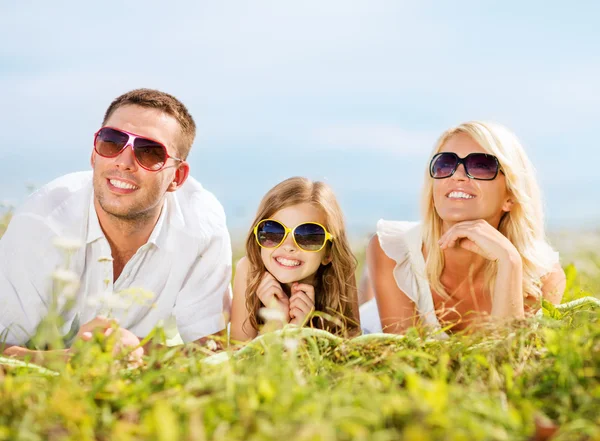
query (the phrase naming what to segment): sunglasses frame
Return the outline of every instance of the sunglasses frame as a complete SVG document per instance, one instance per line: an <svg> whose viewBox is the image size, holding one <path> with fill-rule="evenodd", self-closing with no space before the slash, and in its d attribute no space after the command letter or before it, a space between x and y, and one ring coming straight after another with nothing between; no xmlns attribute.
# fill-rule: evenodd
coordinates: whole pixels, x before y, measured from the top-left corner
<svg viewBox="0 0 600 441"><path fill-rule="evenodd" d="M167 148L164 144L154 139L148 137L135 134L124 130L109 126L102 126L94 135L94 151L103 158L114 158L123 153L128 146L131 146L136 163L145 170L152 172L157 172L161 170L165 167L166 163L169 158L176 160L180 163L185 162L182 159L169 155ZM166 157L164 162L160 168L156 169L148 168L141 163L135 153L135 147L134 143L137 138L148 140L160 145L163 149ZM126 143L121 150L114 155L110 156L101 154L96 147L98 135L104 129L110 129L120 133L126 134L129 137Z"/></svg>
<svg viewBox="0 0 600 441"><path fill-rule="evenodd" d="M276 249L282 245L285 241L289 234L292 233L292 238L296 246L301 250L307 252L318 252L322 250L326 245L328 240L333 243L334 237L329 233L325 227L319 223L315 222L304 222L291 229L281 222L273 219L267 218L269 219L264 219L258 222L253 229L256 242L261 248L270 249ZM307 250L302 247L297 243L294 232L298 227L308 224L316 225L324 229L325 235L325 239L322 246L317 250ZM266 247L260 244L258 237L258 228L260 224L267 221L276 222L284 228L285 233L281 241L277 246L273 247Z"/></svg>
<svg viewBox="0 0 600 441"><path fill-rule="evenodd" d="M493 180L497 177L499 172L504 173L498 159L495 155L487 154L488 153L474 152L469 154L463 158L459 157L456 153L452 152L439 152L433 156L430 162L429 171L431 178L436 179L444 179L449 178L454 175L460 165L462 164L466 174L470 179L489 181ZM489 156L493 158L496 164L496 172L493 177L489 178L479 178L474 176L469 173L466 163L467 159L473 155L484 155ZM453 155L457 159L457 163L453 170L448 176L440 177L435 177L433 173L433 166L436 160L443 155Z"/></svg>

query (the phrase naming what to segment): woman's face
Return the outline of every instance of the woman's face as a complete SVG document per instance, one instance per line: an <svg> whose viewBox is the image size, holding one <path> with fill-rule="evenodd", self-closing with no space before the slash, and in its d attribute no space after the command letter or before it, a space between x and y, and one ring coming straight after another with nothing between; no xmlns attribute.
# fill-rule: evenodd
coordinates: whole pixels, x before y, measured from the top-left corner
<svg viewBox="0 0 600 441"><path fill-rule="evenodd" d="M459 164L457 169L453 175L446 179L433 179L433 197L436 210L443 222L444 231L459 222L472 220L483 219L497 228L503 214L511 209L512 203L507 187L504 174L499 172L494 180L476 180L468 177L463 164ZM468 135L463 133L459 133L450 137L438 152L452 152L463 158L471 153L488 153Z"/></svg>
<svg viewBox="0 0 600 441"><path fill-rule="evenodd" d="M281 245L273 249L261 247L261 257L266 268L280 283L289 284L294 282L309 283L314 283L314 277L321 264L327 264L329 246L325 246L321 251L317 252L304 251L297 246L290 232ZM270 219L276 220L293 230L297 225L307 222L315 222L325 226L326 222L324 212L311 204L303 203L284 208L273 214Z"/></svg>

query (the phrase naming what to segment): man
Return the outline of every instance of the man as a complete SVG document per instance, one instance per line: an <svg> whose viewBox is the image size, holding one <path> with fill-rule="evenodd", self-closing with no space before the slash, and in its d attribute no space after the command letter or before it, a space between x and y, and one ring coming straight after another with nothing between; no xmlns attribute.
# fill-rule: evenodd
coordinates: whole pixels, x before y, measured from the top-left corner
<svg viewBox="0 0 600 441"><path fill-rule="evenodd" d="M195 137L195 123L185 106L173 96L155 90L137 89L116 98L106 112L101 129L95 135L91 158L92 172L73 173L59 178L35 192L15 214L0 244L0 343L5 340L5 355L41 355L38 351L24 348L54 304L71 306L60 310L64 323L61 332L68 344L76 338L89 339L91 331L98 327L107 329L112 322L102 316L109 315L117 320L123 331L125 345L134 345L158 324L175 321L183 342L198 341L225 328L230 299L231 247L222 207L215 197L189 175L189 164L185 161ZM66 254L64 248L71 248L72 238L81 243L80 249ZM78 289L69 295L72 279L79 280Z"/></svg>

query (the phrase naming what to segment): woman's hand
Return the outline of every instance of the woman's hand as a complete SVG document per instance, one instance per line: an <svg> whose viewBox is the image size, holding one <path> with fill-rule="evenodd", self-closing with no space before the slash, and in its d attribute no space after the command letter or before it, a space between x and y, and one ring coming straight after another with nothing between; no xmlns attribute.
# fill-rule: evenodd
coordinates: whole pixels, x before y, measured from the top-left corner
<svg viewBox="0 0 600 441"><path fill-rule="evenodd" d="M481 220L467 221L459 222L446 231L441 237L439 242L441 250L445 250L457 246L478 254L489 260L501 263L517 262L521 260L519 253L513 244L501 233L495 228L485 221Z"/></svg>
<svg viewBox="0 0 600 441"><path fill-rule="evenodd" d="M300 326L304 324L306 317L314 311L315 307L315 294L313 285L294 282L292 286L289 308L289 315L291 319L290 323Z"/></svg>
<svg viewBox="0 0 600 441"><path fill-rule="evenodd" d="M257 294L262 303L266 308L278 310L282 312L282 319L283 323L288 323L289 321L290 301L284 291L280 284L269 272L265 272L257 290Z"/></svg>
<svg viewBox="0 0 600 441"><path fill-rule="evenodd" d="M493 298L491 314L494 317L504 317L519 318L524 316L523 289L523 268L522 259L517 249L506 237L484 220L459 222L443 234L440 240L440 249L445 250L457 246L478 254L489 260L494 261L498 263L496 278L493 289Z"/></svg>

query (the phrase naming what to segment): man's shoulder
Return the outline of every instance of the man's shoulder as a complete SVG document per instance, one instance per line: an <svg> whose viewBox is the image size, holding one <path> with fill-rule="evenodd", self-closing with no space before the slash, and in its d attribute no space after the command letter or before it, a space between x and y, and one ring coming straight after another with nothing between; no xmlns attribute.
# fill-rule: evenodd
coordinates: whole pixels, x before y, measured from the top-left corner
<svg viewBox="0 0 600 441"><path fill-rule="evenodd" d="M87 207L86 203L89 199L92 185L92 171L87 172L76 172L61 176L51 181L38 189L28 197L21 207L17 210L16 215L30 215L48 218L58 215L59 217L85 214Z"/></svg>
<svg viewBox="0 0 600 441"><path fill-rule="evenodd" d="M190 176L185 183L175 194L177 201L177 209L180 213L186 229L191 232L195 231L211 235L226 228L226 216L222 205L214 194L202 186L198 181Z"/></svg>

